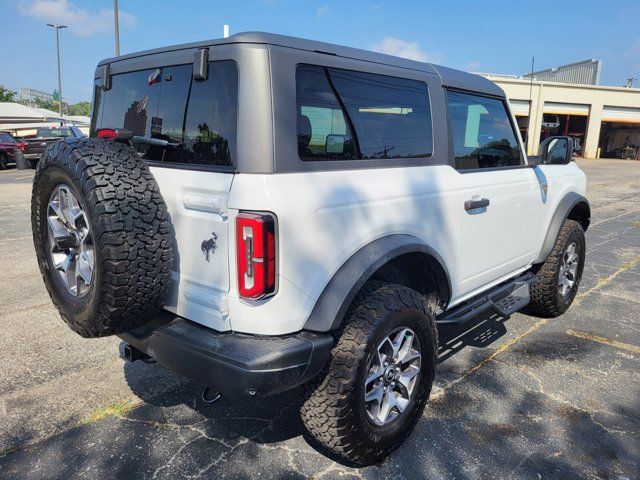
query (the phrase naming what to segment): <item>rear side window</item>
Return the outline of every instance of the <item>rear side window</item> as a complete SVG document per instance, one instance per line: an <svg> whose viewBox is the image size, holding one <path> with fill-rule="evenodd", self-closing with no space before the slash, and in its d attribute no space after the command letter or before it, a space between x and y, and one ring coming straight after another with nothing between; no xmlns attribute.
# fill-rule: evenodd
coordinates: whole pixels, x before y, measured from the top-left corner
<svg viewBox="0 0 640 480"><path fill-rule="evenodd" d="M178 164L231 167L234 163L237 125L237 100L238 76L236 64L232 61L218 61L210 63L208 80L192 81L192 65L172 66L127 73L112 76L112 88L107 91L96 90L94 101L94 116L92 123L92 137L101 128L125 129L131 131L135 138L131 141L141 157L151 161Z"/></svg>
<svg viewBox="0 0 640 480"><path fill-rule="evenodd" d="M0 141L2 141L4 143L15 143L15 139L9 134L4 133L0 133Z"/></svg>
<svg viewBox="0 0 640 480"><path fill-rule="evenodd" d="M299 65L296 70L297 134L299 157L304 160L335 160L413 158L430 157L433 148L431 116L427 85L419 81L347 70L308 65Z"/></svg>
<svg viewBox="0 0 640 480"><path fill-rule="evenodd" d="M508 115L503 101L498 99L457 92L449 91L447 97L455 163L455 168L460 170L484 168L496 168L516 166L523 164L520 148L511 122Z"/></svg>

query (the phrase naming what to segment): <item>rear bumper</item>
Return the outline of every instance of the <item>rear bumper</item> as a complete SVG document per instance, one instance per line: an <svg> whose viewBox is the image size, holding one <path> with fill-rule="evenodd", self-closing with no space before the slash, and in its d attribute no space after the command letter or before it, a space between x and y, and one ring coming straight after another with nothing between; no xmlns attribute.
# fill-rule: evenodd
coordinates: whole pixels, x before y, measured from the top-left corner
<svg viewBox="0 0 640 480"><path fill-rule="evenodd" d="M24 158L29 159L40 159L42 152L38 153L30 153L24 154Z"/></svg>
<svg viewBox="0 0 640 480"><path fill-rule="evenodd" d="M167 316L120 335L124 342L154 359L164 367L223 394L234 398L260 396L278 393L295 387L304 383L320 372L329 359L333 341L332 335L302 331L291 335L268 337L234 333L221 333L182 318Z"/></svg>

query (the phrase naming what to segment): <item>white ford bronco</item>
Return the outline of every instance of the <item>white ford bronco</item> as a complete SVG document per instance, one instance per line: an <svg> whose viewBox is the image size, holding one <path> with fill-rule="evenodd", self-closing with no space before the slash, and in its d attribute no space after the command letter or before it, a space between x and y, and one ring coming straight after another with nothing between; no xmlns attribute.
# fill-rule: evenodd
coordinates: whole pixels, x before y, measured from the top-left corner
<svg viewBox="0 0 640 480"><path fill-rule="evenodd" d="M436 369L439 325L464 322L489 311L504 318L525 307L538 316L557 317L571 305L580 283L585 257L584 233L591 219L584 174L572 160L572 139L553 136L542 143L540 157L527 158L517 126L503 91L487 79L444 67L323 43L263 33L244 33L223 39L151 50L101 61L95 73L91 138L63 140L50 146L39 163L33 186L32 221L34 242L44 282L65 323L83 337L121 336L125 359L153 361L206 387L205 397L257 398L305 385L301 416L310 434L333 453L361 466L377 462L401 444L419 420L430 393Z"/></svg>

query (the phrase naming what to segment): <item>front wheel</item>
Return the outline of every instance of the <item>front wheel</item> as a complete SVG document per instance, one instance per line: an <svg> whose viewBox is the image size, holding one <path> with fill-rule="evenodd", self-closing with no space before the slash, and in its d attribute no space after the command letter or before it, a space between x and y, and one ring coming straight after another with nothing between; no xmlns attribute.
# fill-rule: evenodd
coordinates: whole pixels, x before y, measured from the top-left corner
<svg viewBox="0 0 640 480"><path fill-rule="evenodd" d="M532 313L542 317L557 317L566 311L572 303L576 295L582 276L585 260L585 242L584 231L577 221L566 219L562 226L552 252L544 263L540 267L537 272L537 278L531 288L531 301L529 307Z"/></svg>
<svg viewBox="0 0 640 480"><path fill-rule="evenodd" d="M306 428L315 439L338 456L359 465L370 465L383 459L400 445L411 432L420 418L430 393L436 370L437 334L435 318L424 296L409 288L393 284L387 285L376 282L359 294L347 313L343 330L332 352L332 360L325 375L310 393L301 409L301 415Z"/></svg>

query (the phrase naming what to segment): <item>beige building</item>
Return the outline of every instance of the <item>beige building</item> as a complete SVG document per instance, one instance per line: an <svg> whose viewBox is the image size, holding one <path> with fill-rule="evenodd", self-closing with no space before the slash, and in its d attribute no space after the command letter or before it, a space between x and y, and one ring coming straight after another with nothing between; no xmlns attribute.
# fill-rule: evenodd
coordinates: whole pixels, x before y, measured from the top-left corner
<svg viewBox="0 0 640 480"><path fill-rule="evenodd" d="M529 154L537 154L540 141L550 135L571 135L575 140L578 154L586 158L631 158L640 159L640 89L579 84L549 82L498 75L487 74L486 77L493 81L505 91L517 120Z"/></svg>

